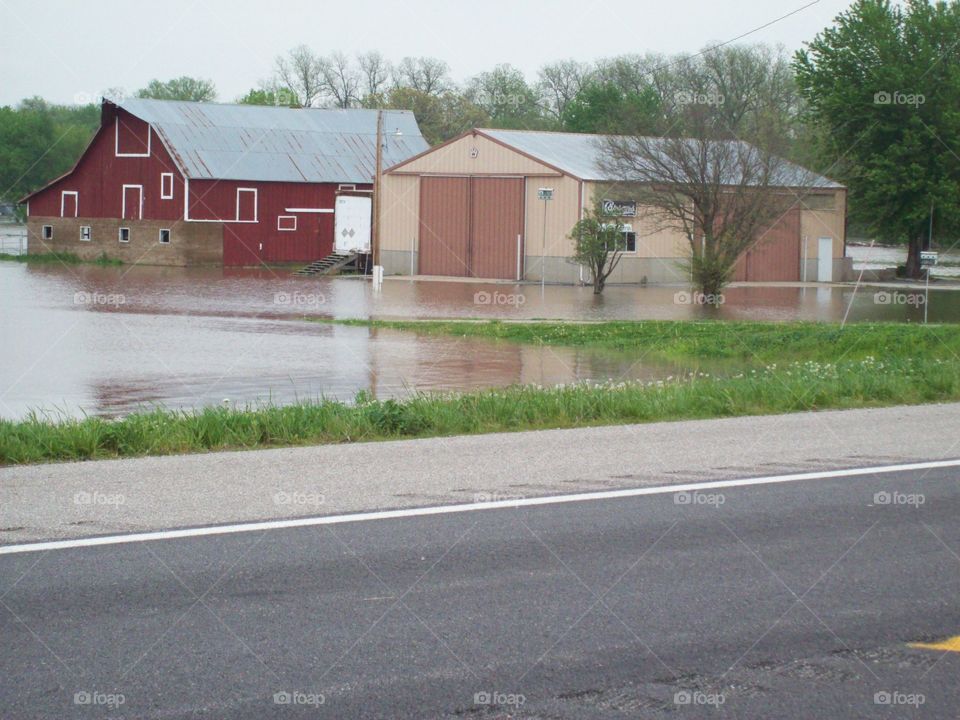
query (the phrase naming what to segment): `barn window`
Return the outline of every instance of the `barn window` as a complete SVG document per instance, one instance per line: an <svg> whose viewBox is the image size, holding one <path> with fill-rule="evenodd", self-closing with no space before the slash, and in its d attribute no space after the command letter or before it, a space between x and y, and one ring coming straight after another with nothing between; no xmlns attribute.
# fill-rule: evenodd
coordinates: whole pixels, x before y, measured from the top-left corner
<svg viewBox="0 0 960 720"><path fill-rule="evenodd" d="M174 182L173 173L161 173L161 199L173 199L174 195Z"/></svg>
<svg viewBox="0 0 960 720"><path fill-rule="evenodd" d="M170 229L159 229L159 244L169 244L171 240L171 233Z"/></svg>
<svg viewBox="0 0 960 720"><path fill-rule="evenodd" d="M78 217L78 191L62 191L61 196L61 217Z"/></svg>
<svg viewBox="0 0 960 720"><path fill-rule="evenodd" d="M294 215L278 215L277 224L277 231L297 231L297 217Z"/></svg>
<svg viewBox="0 0 960 720"><path fill-rule="evenodd" d="M53 225L42 225L41 236L43 240L53 240Z"/></svg>
<svg viewBox="0 0 960 720"><path fill-rule="evenodd" d="M235 221L240 222L250 222L254 223L258 222L258 190L255 188L237 188L236 193L236 212Z"/></svg>
<svg viewBox="0 0 960 720"><path fill-rule="evenodd" d="M125 227L121 227L119 230L119 234L118 238L120 243L129 243L130 239L130 228Z"/></svg>
<svg viewBox="0 0 960 720"><path fill-rule="evenodd" d="M92 237L91 230L91 226L80 226L80 241L90 241Z"/></svg>

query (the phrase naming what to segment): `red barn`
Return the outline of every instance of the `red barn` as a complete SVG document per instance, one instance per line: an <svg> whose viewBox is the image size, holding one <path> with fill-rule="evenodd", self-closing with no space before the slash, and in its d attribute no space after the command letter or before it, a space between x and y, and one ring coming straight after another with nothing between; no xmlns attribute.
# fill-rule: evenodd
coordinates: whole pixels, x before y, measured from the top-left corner
<svg viewBox="0 0 960 720"><path fill-rule="evenodd" d="M73 170L23 199L27 206L30 253L68 252L90 260L102 255L130 262L170 265L217 264L239 266L319 260L333 252L338 209L355 218L369 203L375 169L377 110L290 109L292 108L133 99L118 103L103 101L100 128ZM429 148L410 111L384 111L383 165L388 168ZM352 228L343 230L342 244L355 237Z"/></svg>

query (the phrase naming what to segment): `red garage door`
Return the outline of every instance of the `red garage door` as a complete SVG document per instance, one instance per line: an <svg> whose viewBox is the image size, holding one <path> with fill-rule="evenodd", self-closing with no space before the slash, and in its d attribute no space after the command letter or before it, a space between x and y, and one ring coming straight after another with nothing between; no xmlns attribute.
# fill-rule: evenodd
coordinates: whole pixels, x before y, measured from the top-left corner
<svg viewBox="0 0 960 720"><path fill-rule="evenodd" d="M420 274L509 279L517 278L518 239L523 233L523 178L445 177L422 177L421 182L420 244Z"/></svg>
<svg viewBox="0 0 960 720"><path fill-rule="evenodd" d="M732 280L756 282L763 281L800 281L800 208L794 208L789 211L769 230L762 234L761 239L749 250L740 257L735 267Z"/></svg>
<svg viewBox="0 0 960 720"><path fill-rule="evenodd" d="M470 202L469 197L470 178L422 177L421 185L419 273L425 275L470 276L468 251Z"/></svg>

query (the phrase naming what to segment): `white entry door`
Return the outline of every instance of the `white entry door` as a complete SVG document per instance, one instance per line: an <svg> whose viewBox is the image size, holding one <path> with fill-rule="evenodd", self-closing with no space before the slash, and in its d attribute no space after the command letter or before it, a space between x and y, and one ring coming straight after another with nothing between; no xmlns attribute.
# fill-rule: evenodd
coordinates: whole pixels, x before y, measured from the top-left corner
<svg viewBox="0 0 960 720"><path fill-rule="evenodd" d="M818 247L818 265L817 280L820 282L832 282L833 266L833 242L832 238L819 238Z"/></svg>
<svg viewBox="0 0 960 720"><path fill-rule="evenodd" d="M370 253L371 233L371 214L372 200L368 197L344 195L337 197L335 205L335 251L339 253L347 253L351 252Z"/></svg>

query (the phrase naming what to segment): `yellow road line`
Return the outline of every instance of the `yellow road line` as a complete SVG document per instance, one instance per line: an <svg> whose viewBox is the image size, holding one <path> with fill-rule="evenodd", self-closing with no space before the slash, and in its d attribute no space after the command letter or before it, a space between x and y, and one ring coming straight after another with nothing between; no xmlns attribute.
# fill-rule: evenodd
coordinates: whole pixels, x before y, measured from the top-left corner
<svg viewBox="0 0 960 720"><path fill-rule="evenodd" d="M960 652L960 634L934 643L910 643L909 646L915 648L941 651Z"/></svg>

